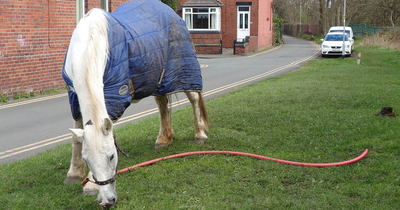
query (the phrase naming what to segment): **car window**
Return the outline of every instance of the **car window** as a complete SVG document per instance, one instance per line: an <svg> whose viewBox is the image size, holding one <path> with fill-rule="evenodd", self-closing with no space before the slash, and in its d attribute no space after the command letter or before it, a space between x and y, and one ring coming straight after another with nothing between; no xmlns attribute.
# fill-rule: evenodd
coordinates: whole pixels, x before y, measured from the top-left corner
<svg viewBox="0 0 400 210"><path fill-rule="evenodd" d="M341 34L335 34L333 35L327 35L325 39L325 41L343 41L343 35ZM346 35L345 37L345 41L348 41L348 39Z"/></svg>
<svg viewBox="0 0 400 210"><path fill-rule="evenodd" d="M330 30L329 33L340 32L344 33L343 32L343 30ZM349 38L350 36L350 30L346 30L345 33L346 33Z"/></svg>

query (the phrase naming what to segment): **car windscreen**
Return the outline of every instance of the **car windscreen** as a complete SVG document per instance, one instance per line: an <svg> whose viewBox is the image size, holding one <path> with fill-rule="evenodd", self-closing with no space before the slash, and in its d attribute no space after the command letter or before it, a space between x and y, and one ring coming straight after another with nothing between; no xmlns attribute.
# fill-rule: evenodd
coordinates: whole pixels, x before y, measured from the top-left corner
<svg viewBox="0 0 400 210"><path fill-rule="evenodd" d="M329 33L339 32L343 33L343 30L330 30ZM346 33L349 38L350 36L350 30L346 30L345 33Z"/></svg>
<svg viewBox="0 0 400 210"><path fill-rule="evenodd" d="M341 34L335 34L333 35L327 35L325 39L325 41L343 41L343 35ZM345 37L345 41L348 41L348 39L346 35Z"/></svg>

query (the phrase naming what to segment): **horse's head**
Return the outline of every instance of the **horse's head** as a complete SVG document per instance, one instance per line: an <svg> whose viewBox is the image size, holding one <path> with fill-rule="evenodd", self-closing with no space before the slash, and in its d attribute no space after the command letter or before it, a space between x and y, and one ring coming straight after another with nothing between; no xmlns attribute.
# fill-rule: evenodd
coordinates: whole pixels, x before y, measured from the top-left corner
<svg viewBox="0 0 400 210"><path fill-rule="evenodd" d="M70 129L74 136L82 142L82 159L84 159L93 175L94 181L91 181L98 185L99 194L98 197L98 201L102 207L107 208L113 207L117 200L117 196L115 188L117 175L116 174L118 162L118 155L114 137L112 132L113 124L109 118L105 118L102 123L102 125L97 125L90 120L86 124L83 129Z"/></svg>

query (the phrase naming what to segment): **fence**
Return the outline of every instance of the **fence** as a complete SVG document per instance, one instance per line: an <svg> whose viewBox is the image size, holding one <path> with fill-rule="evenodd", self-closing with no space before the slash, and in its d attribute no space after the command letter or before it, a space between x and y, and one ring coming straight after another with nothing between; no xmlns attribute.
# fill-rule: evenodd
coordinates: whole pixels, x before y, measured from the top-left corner
<svg viewBox="0 0 400 210"><path fill-rule="evenodd" d="M372 35L378 32L380 32L384 30L390 30L388 31L396 30L400 30L400 27L390 27L374 26L370 26L363 24L352 24L351 27L355 36L362 37L366 35Z"/></svg>
<svg viewBox="0 0 400 210"><path fill-rule="evenodd" d="M292 36L298 36L301 34L299 33L305 34L309 34L316 35L318 31L318 25L316 25L302 24L301 26L298 24L284 24L283 29L283 34L291 35ZM300 30L301 27L301 32Z"/></svg>

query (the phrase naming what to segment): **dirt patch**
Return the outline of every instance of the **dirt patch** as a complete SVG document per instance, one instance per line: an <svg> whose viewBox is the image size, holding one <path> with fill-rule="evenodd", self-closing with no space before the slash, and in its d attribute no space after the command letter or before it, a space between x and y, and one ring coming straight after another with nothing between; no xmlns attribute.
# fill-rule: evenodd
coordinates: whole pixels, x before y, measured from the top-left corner
<svg viewBox="0 0 400 210"><path fill-rule="evenodd" d="M379 113L375 114L375 116L385 116L394 117L398 115L395 113L393 113L393 108L391 107L383 107Z"/></svg>

